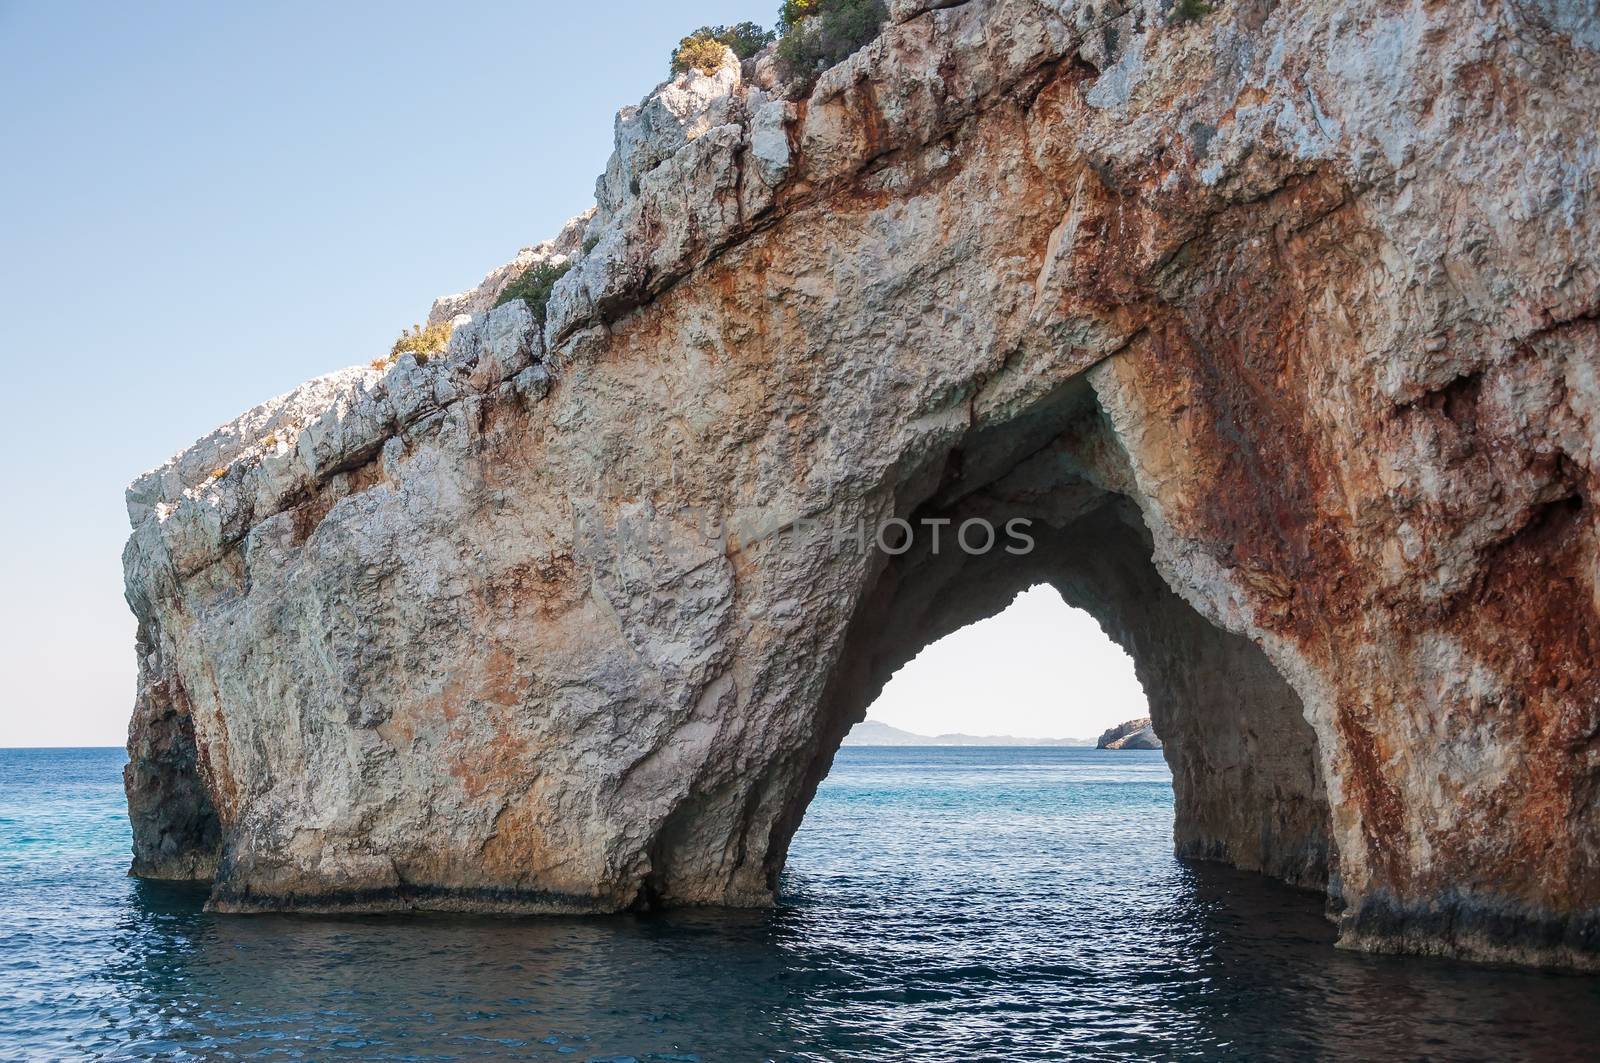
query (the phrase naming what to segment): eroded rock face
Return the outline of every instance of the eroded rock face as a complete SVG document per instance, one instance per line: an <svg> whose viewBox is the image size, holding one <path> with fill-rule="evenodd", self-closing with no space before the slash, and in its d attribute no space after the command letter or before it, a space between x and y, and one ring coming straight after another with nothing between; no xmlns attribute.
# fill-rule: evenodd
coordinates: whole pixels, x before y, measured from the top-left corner
<svg viewBox="0 0 1600 1063"><path fill-rule="evenodd" d="M1045 581L1094 614L1133 657L1174 772L1177 850L1329 888L1347 945L1593 967L1600 949L1600 618L1594 509L1600 407L1599 28L1573 4L1228 3L1199 23L1169 25L1161 3L905 0L882 37L790 100L759 63L681 79L623 115L595 214L517 260L572 259L541 331L521 303L488 309L516 268L434 308L459 323L447 357L334 374L253 411L129 489L128 598L141 623L141 688L130 740L136 873L213 878L218 910L444 908L603 912L640 904L771 903L789 839L840 740L894 669L928 642ZM865 548L851 536L888 520L1033 520L1031 552Z"/></svg>

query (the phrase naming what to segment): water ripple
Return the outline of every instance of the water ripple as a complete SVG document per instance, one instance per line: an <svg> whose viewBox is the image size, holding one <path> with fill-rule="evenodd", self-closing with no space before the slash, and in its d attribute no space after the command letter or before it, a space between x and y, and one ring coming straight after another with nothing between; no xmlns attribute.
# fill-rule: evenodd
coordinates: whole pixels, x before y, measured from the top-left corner
<svg viewBox="0 0 1600 1063"><path fill-rule="evenodd" d="M128 843L117 751L0 751L0 1058L141 1058L171 1060L854 1060L1099 1059L1600 1058L1600 980L1337 952L1319 898L1221 869L1180 864L1170 856L1171 788L1160 754L1069 750L843 750L794 844L780 910L562 919L212 917L200 912L201 892L126 879Z"/></svg>

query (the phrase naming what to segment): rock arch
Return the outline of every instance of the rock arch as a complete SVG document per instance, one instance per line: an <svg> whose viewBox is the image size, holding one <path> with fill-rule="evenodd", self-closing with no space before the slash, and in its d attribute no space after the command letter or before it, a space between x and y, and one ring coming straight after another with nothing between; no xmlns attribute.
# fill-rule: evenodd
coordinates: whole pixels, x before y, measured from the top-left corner
<svg viewBox="0 0 1600 1063"><path fill-rule="evenodd" d="M921 530L904 554L883 555L853 620L823 700L813 760L775 833L769 856L774 882L791 834L849 727L859 722L890 676L931 642L1004 609L1019 591L1039 583L1051 584L1068 604L1088 611L1133 659L1173 770L1176 801L1175 849L1179 856L1217 860L1319 890L1329 885L1330 851L1327 804L1315 740L1298 698L1253 643L1216 627L1173 593L1151 564L1152 541L1137 507L1126 494L1128 470L1105 464L1115 450L1110 429L1087 381L1079 379L1028 416L1029 425L1012 425L951 453L927 497L912 506L909 523ZM1028 541L999 539L990 550L967 550L953 537L968 520L999 529L1021 515Z"/></svg>
<svg viewBox="0 0 1600 1063"><path fill-rule="evenodd" d="M1600 939L1600 611L1596 605L1597 213L1581 131L1600 125L1600 69L1584 26L1524 10L1517 21L1377 4L1228 5L1200 24L1168 25L1155 1L1112 13L1037 0L907 1L878 40L789 100L761 63L682 77L623 113L595 212L433 311L457 327L444 356L334 374L248 412L129 488L128 599L140 621L141 687L129 744L136 873L210 878L217 909L605 911L652 903L768 903L787 840L840 735L893 663L1037 575L1095 613L1139 661L1176 770L1180 849L1334 889L1346 945L1593 967ZM803 549L794 529L1012 508L1042 521L1038 550L1024 559ZM573 262L539 323L522 303L492 304L520 268L560 256Z"/></svg>

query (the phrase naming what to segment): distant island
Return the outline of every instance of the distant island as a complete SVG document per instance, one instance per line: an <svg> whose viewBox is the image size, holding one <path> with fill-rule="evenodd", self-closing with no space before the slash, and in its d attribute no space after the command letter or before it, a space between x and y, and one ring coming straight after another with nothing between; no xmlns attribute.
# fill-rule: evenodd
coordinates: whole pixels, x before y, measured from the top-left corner
<svg viewBox="0 0 1600 1063"><path fill-rule="evenodd" d="M1162 742L1155 732L1150 717L1145 717L1129 721L1107 730L1100 737L1097 743L1097 748L1114 750L1129 749L1162 749Z"/></svg>
<svg viewBox="0 0 1600 1063"><path fill-rule="evenodd" d="M867 720L856 725L844 739L843 745L868 746L1037 746L1060 747L1092 747L1095 743L1090 739L1069 738L1057 739L1008 736L977 736L962 734L921 735L872 720Z"/></svg>

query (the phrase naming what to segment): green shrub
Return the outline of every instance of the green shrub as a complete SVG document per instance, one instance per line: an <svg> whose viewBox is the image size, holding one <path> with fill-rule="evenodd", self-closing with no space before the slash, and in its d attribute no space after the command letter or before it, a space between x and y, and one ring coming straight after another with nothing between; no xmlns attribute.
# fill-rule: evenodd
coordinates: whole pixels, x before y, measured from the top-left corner
<svg viewBox="0 0 1600 1063"><path fill-rule="evenodd" d="M729 26L703 26L682 39L672 55L671 70L674 75L683 73L692 68L700 70L707 75L714 74L722 62L721 45L730 49L739 60L747 59L773 41L777 34L748 21Z"/></svg>
<svg viewBox="0 0 1600 1063"><path fill-rule="evenodd" d="M817 13L819 5L819 0L784 0L779 10L779 25L781 33L786 33L804 18Z"/></svg>
<svg viewBox="0 0 1600 1063"><path fill-rule="evenodd" d="M419 365L426 364L429 357L444 353L454 326L449 320L427 326L415 325L409 330L404 330L393 346L388 360L391 364L404 354L412 354Z"/></svg>
<svg viewBox="0 0 1600 1063"><path fill-rule="evenodd" d="M720 69L728 50L721 42L711 38L690 36L682 39L672 55L672 73L676 75L695 69L708 76L713 75Z"/></svg>
<svg viewBox="0 0 1600 1063"><path fill-rule="evenodd" d="M1170 22L1177 23L1196 22L1213 12L1213 6L1205 0L1176 0L1170 18Z"/></svg>
<svg viewBox="0 0 1600 1063"><path fill-rule="evenodd" d="M543 325L546 320L548 304L555 284L572 267L569 261L557 266L545 262L531 266L503 290L495 303L496 308L515 299L523 299L539 325Z"/></svg>
<svg viewBox="0 0 1600 1063"><path fill-rule="evenodd" d="M884 0L785 0L779 12L781 37L776 54L780 73L785 79L808 82L819 72L842 61L877 36L888 14Z"/></svg>
<svg viewBox="0 0 1600 1063"><path fill-rule="evenodd" d="M775 31L766 29L750 21L744 21L731 26L707 27L714 35L731 49L742 60L750 58L775 40L777 35Z"/></svg>

